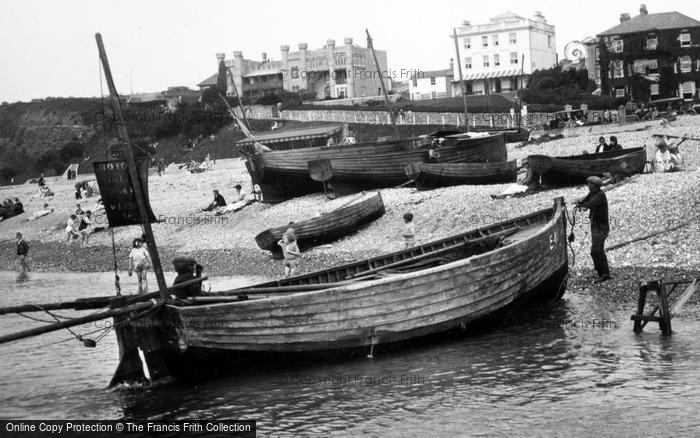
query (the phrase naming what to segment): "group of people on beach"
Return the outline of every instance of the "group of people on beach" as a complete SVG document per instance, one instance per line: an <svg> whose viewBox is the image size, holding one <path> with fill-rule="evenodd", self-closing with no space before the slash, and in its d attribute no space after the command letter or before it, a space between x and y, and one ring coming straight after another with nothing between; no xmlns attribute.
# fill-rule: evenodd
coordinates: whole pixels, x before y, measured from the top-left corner
<svg viewBox="0 0 700 438"><path fill-rule="evenodd" d="M84 247L89 245L89 237L93 231L93 224L92 211L88 210L86 211L82 209L81 204L78 203L75 212L68 218L65 230L67 238L67 243L80 240L80 245Z"/></svg>
<svg viewBox="0 0 700 438"><path fill-rule="evenodd" d="M241 184L235 184L234 189L233 202L228 204L224 198L220 193L218 189L213 190L213 200L208 206L202 209L202 211L209 212L215 212L216 215L222 215L231 212L235 212L240 210L256 200L255 198L251 198L242 188Z"/></svg>

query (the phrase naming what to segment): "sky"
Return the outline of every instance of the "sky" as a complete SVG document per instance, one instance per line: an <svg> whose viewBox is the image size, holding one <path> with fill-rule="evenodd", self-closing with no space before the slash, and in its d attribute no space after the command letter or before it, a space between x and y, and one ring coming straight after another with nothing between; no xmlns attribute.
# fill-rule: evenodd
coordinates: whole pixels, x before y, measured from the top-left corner
<svg viewBox="0 0 700 438"><path fill-rule="evenodd" d="M449 0L411 1L407 0L297 1L266 0L244 1L205 0L192 1L130 0L2 0L0 4L0 101L23 101L51 96L99 96L101 92L95 33L102 33L118 93L161 91L172 85L192 87L217 71L216 53L224 52L229 59L234 50L241 50L246 58L259 60L263 51L274 60L280 59L280 45L286 44L296 51L299 42L307 42L310 49L321 48L329 38L341 45L345 37L353 37L355 44L366 45L365 28L369 28L376 48L387 51L389 68L398 71L405 69L433 70L447 68L454 55L454 45L448 35L465 19L474 24L487 23L489 18L509 10L525 17L532 17L535 11L541 11L549 24L555 25L557 49L561 59L565 43L592 36L618 24L620 13L629 12L633 17L639 13L639 1L610 1L592 0L581 2L543 0L486 2ZM677 10L700 21L700 1L676 1L646 0L649 13Z"/></svg>

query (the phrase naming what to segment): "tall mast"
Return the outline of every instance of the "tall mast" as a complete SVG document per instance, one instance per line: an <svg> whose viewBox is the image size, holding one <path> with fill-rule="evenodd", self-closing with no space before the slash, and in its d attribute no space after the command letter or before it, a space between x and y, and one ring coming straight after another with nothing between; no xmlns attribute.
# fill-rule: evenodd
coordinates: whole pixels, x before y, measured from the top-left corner
<svg viewBox="0 0 700 438"><path fill-rule="evenodd" d="M456 55L456 59L458 67L459 77L460 83L463 99L464 112L465 118L465 129L467 133L469 131L468 118L468 111L466 91L466 87L463 78L459 48L459 45L457 37L456 28L453 28L453 36L455 45Z"/></svg>
<svg viewBox="0 0 700 438"><path fill-rule="evenodd" d="M381 69L379 65L377 57L373 46L372 39L368 30L366 28L367 39L367 43L368 47L371 51L379 77L381 86L386 103L389 108L389 112L390 120L392 124L394 131L395 138L398 139L400 138L398 129L396 125L393 104L389 100L387 91L385 86Z"/></svg>
<svg viewBox="0 0 700 438"><path fill-rule="evenodd" d="M161 298L168 299L167 286L164 277L160 260L146 207L146 201L139 177L128 134L127 127L122 115L119 98L112 76L111 71L100 33L96 33L95 36L107 84L110 92L113 110L120 139L120 148L126 162L131 180L138 209L141 219L146 238L146 242L150 253L160 293Z"/></svg>
<svg viewBox="0 0 700 438"><path fill-rule="evenodd" d="M240 108L242 115L242 117L247 129L249 130L251 129L245 113L245 108L243 102L243 96L238 93L237 87L231 70L227 67L226 69L227 73L231 80L234 93L238 99Z"/></svg>

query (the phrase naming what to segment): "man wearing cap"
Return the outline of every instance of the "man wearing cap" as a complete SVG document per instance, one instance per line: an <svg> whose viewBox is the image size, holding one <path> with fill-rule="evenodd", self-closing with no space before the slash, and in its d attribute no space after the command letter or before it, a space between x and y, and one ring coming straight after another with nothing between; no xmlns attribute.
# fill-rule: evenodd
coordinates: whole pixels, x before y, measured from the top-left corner
<svg viewBox="0 0 700 438"><path fill-rule="evenodd" d="M591 255L595 269L598 275L598 281L605 281L611 278L607 259L604 248L605 239L608 237L609 231L608 203L605 193L601 190L602 182L601 178L594 176L589 176L586 181L589 191L588 195L581 199L575 202L577 208L588 209L591 226Z"/></svg>

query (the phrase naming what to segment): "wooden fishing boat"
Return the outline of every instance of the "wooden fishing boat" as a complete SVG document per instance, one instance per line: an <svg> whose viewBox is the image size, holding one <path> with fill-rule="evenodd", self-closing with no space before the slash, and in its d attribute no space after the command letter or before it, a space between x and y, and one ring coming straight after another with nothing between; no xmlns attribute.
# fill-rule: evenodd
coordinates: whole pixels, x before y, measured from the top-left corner
<svg viewBox="0 0 700 438"><path fill-rule="evenodd" d="M534 186L540 185L557 186L584 184L587 177L594 175L602 176L606 173L616 176L626 177L643 172L646 162L646 150L642 147L604 152L600 153L561 157L553 157L542 155L534 155L528 156L527 161L528 174L524 183Z"/></svg>
<svg viewBox="0 0 700 438"><path fill-rule="evenodd" d="M513 160L508 162L470 163L413 163L405 167L406 175L414 181L418 190L426 190L439 187L462 185L495 184L517 182L517 162Z"/></svg>
<svg viewBox="0 0 700 438"><path fill-rule="evenodd" d="M336 189L345 193L350 193L380 187L391 187L408 181L403 167L414 162L428 162L430 149L435 147L432 141L441 138L438 133L429 136L354 145L321 147L259 153L249 157L246 164L255 184L259 185L263 194L263 202L279 202L298 196L323 190L323 184L312 180L309 173L309 162L327 159L332 169L332 176L330 181ZM440 162L478 162L505 161L507 154L503 135L480 135L461 134L446 136L438 149Z"/></svg>
<svg viewBox="0 0 700 438"><path fill-rule="evenodd" d="M259 142L274 150L282 150L295 149L327 145L329 141L333 144L340 144L347 138L347 124L342 125L326 125L288 129L284 128L272 131L259 133L254 133L254 139L248 138L241 140L236 143L236 147L242 154L247 155L254 153L254 143Z"/></svg>
<svg viewBox="0 0 700 438"><path fill-rule="evenodd" d="M380 193L376 192L356 197L341 207L320 216L278 227L268 229L255 236L256 243L262 249L271 251L274 257L278 259L284 258L278 242L289 227L294 229L298 245L301 251L318 245L336 240L357 230L361 227L383 216L385 209L382 198Z"/></svg>
<svg viewBox="0 0 700 438"><path fill-rule="evenodd" d="M307 355L326 352L370 351L373 346L405 341L467 325L495 313L513 303L528 299L540 304L559 298L565 290L567 273L566 222L563 200L558 199L555 207L397 252L321 271L193 299L195 305L165 304L156 312L130 323L125 315L114 319L123 358L114 383L132 379L142 373L140 362L133 364L124 363L138 346L144 353L151 376L163 377L212 368L229 360L259 359L258 353L284 360L296 354Z"/></svg>

